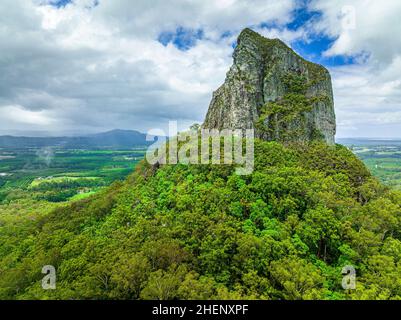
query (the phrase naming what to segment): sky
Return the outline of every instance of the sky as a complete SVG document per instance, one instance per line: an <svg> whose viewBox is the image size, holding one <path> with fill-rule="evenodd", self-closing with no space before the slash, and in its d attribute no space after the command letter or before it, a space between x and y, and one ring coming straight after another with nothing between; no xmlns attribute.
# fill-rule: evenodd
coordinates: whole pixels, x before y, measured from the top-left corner
<svg viewBox="0 0 401 320"><path fill-rule="evenodd" d="M352 1L300 0L144 0L1 0L0 5L0 134L35 135L85 134L117 129L134 129L144 132L157 128L166 129L170 120L178 121L179 129L185 129L195 122L200 123L204 120L212 94L223 82L230 66L237 36L243 28L249 27L267 37L281 39L304 57L327 67L332 75L337 121L337 137L369 137L382 138L401 137L401 0L356 0Z"/></svg>

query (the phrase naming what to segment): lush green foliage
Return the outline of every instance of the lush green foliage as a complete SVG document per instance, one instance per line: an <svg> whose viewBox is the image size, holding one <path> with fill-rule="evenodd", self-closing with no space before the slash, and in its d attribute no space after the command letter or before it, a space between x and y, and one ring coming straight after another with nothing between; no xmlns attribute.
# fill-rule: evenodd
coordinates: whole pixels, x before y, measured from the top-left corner
<svg viewBox="0 0 401 320"><path fill-rule="evenodd" d="M27 222L0 222L0 298L35 299L324 299L401 299L401 195L384 187L371 176L365 167L349 150L341 146L330 147L323 144L285 146L274 142L257 142L255 146L255 172L248 176L237 176L231 166L166 165L156 170L142 162L126 181L117 183L91 197L37 216ZM54 265L57 270L57 290L43 290L41 286L41 270L44 265ZM357 290L346 291L341 288L341 270L346 265L353 265L357 271Z"/></svg>

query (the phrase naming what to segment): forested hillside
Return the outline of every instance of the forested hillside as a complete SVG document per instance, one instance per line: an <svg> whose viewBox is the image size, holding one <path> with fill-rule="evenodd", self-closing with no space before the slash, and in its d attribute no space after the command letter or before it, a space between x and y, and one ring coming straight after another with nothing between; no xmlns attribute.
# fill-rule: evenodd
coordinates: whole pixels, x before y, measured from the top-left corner
<svg viewBox="0 0 401 320"><path fill-rule="evenodd" d="M142 162L125 182L119 182L89 198L60 207L48 213L33 210L29 219L14 219L0 215L0 299L19 299L401 299L401 194L381 185L349 150L339 145L329 146L319 143L285 145L274 142L257 141L255 145L255 171L249 176L236 176L234 167L219 165L166 165L157 169ZM57 271L57 290L43 290L41 286L43 265L54 265ZM344 290L341 285L342 278L341 269L347 265L353 265L357 271L357 290Z"/></svg>

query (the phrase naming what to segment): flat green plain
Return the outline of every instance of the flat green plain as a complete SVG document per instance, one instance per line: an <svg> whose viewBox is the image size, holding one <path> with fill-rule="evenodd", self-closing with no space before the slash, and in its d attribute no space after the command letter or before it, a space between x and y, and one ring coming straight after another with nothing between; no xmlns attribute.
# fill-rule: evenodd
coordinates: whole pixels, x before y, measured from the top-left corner
<svg viewBox="0 0 401 320"><path fill-rule="evenodd" d="M72 200L78 200L95 193L115 181L124 179L128 174L132 172L135 166L144 156L145 150L140 148L129 150L70 150L51 148L40 149L30 148L28 149L0 149L0 203L9 203L21 199L43 200L57 203Z"/></svg>

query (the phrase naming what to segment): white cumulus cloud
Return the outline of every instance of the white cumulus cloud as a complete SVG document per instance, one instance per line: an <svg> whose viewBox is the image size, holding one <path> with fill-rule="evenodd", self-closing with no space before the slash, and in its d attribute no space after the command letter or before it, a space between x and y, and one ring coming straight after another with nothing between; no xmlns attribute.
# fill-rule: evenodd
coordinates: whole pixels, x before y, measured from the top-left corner
<svg viewBox="0 0 401 320"><path fill-rule="evenodd" d="M339 127L339 136L401 136L400 116L401 102L401 39L396 32L401 29L401 2L396 0L374 1L367 0L345 1L332 1L314 0L307 2L308 9L321 12L321 17L294 30L286 25L295 19L295 10L304 2L295 0L268 1L260 0L145 1L141 0L75 0L65 6L57 8L54 0L1 0L0 8L0 131L23 130L96 132L115 128L147 130L154 127L166 128L168 120L178 120L181 129L203 120L213 91L221 84L232 61L232 45L242 28L249 26L269 37L279 37L289 44L302 39L310 43L316 37L331 37L335 41L323 55L330 57L339 55L354 57L355 64L331 68ZM163 33L174 37L177 27L188 33L180 41L196 34L187 50L181 50L172 42L162 44L159 39ZM355 20L348 20L350 12L355 14ZM261 28L262 22L269 27Z"/></svg>

